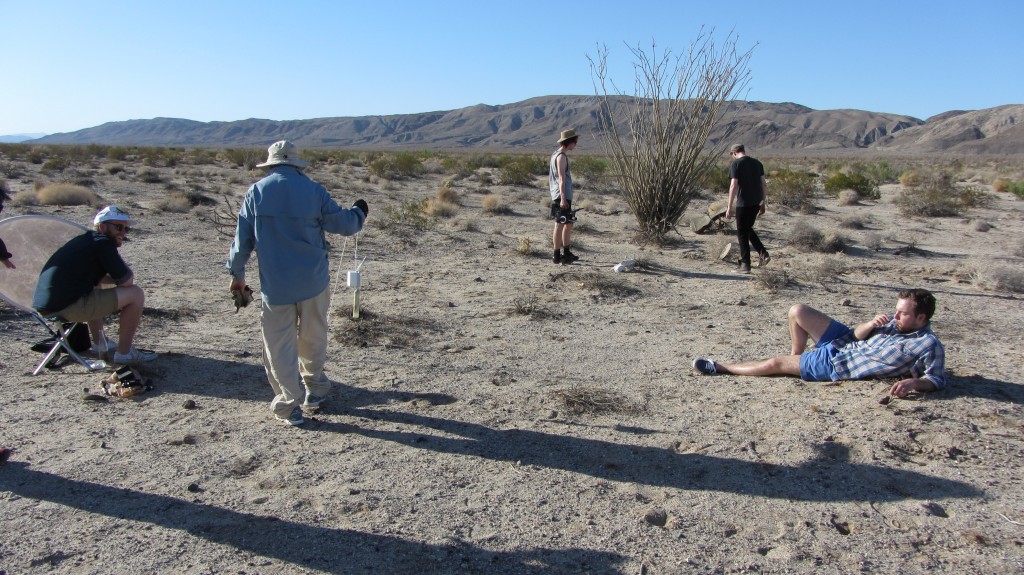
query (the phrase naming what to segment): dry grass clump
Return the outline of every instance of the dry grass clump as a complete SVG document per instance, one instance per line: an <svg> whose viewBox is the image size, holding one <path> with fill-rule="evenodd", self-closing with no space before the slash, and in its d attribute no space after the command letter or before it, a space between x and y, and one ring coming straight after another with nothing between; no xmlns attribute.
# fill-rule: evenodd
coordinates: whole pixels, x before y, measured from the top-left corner
<svg viewBox="0 0 1024 575"><path fill-rule="evenodd" d="M776 293L790 284L791 280L786 270L778 268L765 268L757 272L756 279L756 283L770 293Z"/></svg>
<svg viewBox="0 0 1024 575"><path fill-rule="evenodd" d="M61 183L56 183L43 186L35 194L39 203L45 205L59 205L63 206L86 205L91 205L98 202L98 197L94 192L85 187L71 184Z"/></svg>
<svg viewBox="0 0 1024 575"><path fill-rule="evenodd" d="M995 192L1004 193L1008 192L1010 188L1011 181L1005 178L997 178L991 183L992 187Z"/></svg>
<svg viewBox="0 0 1024 575"><path fill-rule="evenodd" d="M561 409L570 415L619 413L628 414L638 414L643 413L644 409L643 405L629 400L626 396L611 390L575 384L566 390L558 390L551 392L551 396L560 402Z"/></svg>
<svg viewBox="0 0 1024 575"><path fill-rule="evenodd" d="M513 306L511 311L516 314L534 317L543 316L545 311L543 307L539 304L538 299L534 294L517 296L513 301Z"/></svg>
<svg viewBox="0 0 1024 575"><path fill-rule="evenodd" d="M445 218L455 216L458 212L459 206L455 203L434 198L430 198L424 203L423 210L426 215Z"/></svg>
<svg viewBox="0 0 1024 575"><path fill-rule="evenodd" d="M865 228L866 222L865 223L866 218L860 215L847 215L840 220L839 225L841 228L859 230Z"/></svg>
<svg viewBox="0 0 1024 575"><path fill-rule="evenodd" d="M979 219L974 221L972 226L975 231L982 232L987 232L993 227L988 221Z"/></svg>
<svg viewBox="0 0 1024 575"><path fill-rule="evenodd" d="M433 320L410 317L394 317L376 313L363 306L360 311L360 319L346 322L339 322L340 326L336 330L335 340L344 345L359 346L379 345L386 347L413 347L427 337L440 335L442 331L439 325ZM343 305L335 310L338 317L351 317L351 308Z"/></svg>
<svg viewBox="0 0 1024 575"><path fill-rule="evenodd" d="M511 207L506 204L501 196L497 194L489 194L482 199L482 209L484 213L495 215L505 215L513 213Z"/></svg>
<svg viewBox="0 0 1024 575"><path fill-rule="evenodd" d="M847 267L839 258L827 257L815 262L811 263L805 266L803 270L803 275L807 281L824 284L830 282L838 281L839 277L847 272Z"/></svg>
<svg viewBox="0 0 1024 575"><path fill-rule="evenodd" d="M814 213L817 209L812 202L816 191L816 178L814 174L805 171L784 168L771 173L768 179L768 189L769 203L785 206L801 213Z"/></svg>
<svg viewBox="0 0 1024 575"><path fill-rule="evenodd" d="M1024 270L1002 266L985 266L977 269L973 275L972 278L978 286L988 290L1018 293L1024 293Z"/></svg>
<svg viewBox="0 0 1024 575"><path fill-rule="evenodd" d="M38 205L39 201L36 192L27 190L23 190L14 194L10 202L12 205L19 206L31 206Z"/></svg>
<svg viewBox="0 0 1024 575"><path fill-rule="evenodd" d="M523 236L518 239L518 244L515 251L525 256L531 256L533 253L530 237Z"/></svg>
<svg viewBox="0 0 1024 575"><path fill-rule="evenodd" d="M839 205L844 206L858 205L859 203L860 195L855 191L850 189L846 189L839 192L837 196L838 202Z"/></svg>
<svg viewBox="0 0 1024 575"><path fill-rule="evenodd" d="M884 243L882 235L878 233L870 233L865 235L863 241L864 248L874 251L878 251L882 249Z"/></svg>
<svg viewBox="0 0 1024 575"><path fill-rule="evenodd" d="M458 205L460 204L460 198L458 193L454 187L454 182L450 179L446 179L438 188L436 194L436 198L439 202L443 202Z"/></svg>
<svg viewBox="0 0 1024 575"><path fill-rule="evenodd" d="M848 245L847 238L835 231L824 233L806 222L798 221L791 230L786 243L804 252L835 253L845 251Z"/></svg>

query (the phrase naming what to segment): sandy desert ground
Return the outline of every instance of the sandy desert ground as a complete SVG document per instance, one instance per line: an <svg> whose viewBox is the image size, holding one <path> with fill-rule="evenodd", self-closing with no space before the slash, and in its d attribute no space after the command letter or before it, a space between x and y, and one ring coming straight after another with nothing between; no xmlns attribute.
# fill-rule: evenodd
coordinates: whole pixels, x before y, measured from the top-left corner
<svg viewBox="0 0 1024 575"><path fill-rule="evenodd" d="M73 364L32 377L39 356L28 348L44 334L25 315L0 303L1 445L17 449L0 471L0 574L133 574L480 573L1007 573L1024 571L1024 308L1021 295L984 284L986 269L1021 269L1024 203L1005 193L965 217L922 219L901 216L891 203L900 186L883 186L881 200L846 207L823 195L813 216L772 210L757 225L774 258L768 269L785 271L791 283L773 292L758 275L740 276L714 255L727 235L682 233L667 247L639 246L626 205L602 184L582 186L577 265L556 267L547 258L551 224L543 217L543 186L508 188L468 178L453 182L462 203L456 214L416 228L397 218L401 204L434 196L446 175L378 182L360 165L316 165L308 171L345 205L363 196L372 208L366 229L357 239L335 238L331 268L345 272L363 257L360 321L351 320L352 293L340 279L333 292L329 372L336 388L324 409L297 429L273 421L260 356L258 305L234 312L223 266L230 242L202 213L160 210L170 184L218 198L223 189L238 197L259 174L225 165L158 168L162 182L146 183L133 176L147 168L131 162L117 175L86 163L104 204L120 204L141 220L122 251L148 295L139 344L163 355L140 370L156 389L134 398L84 401L83 388L96 389L103 375ZM935 291L940 305L932 324L945 344L952 385L947 390L880 405L891 381L806 383L794 378L705 377L689 368L693 356L728 360L787 353L785 315L791 304L809 303L849 324L892 309L899 289L917 286ZM787 233L799 220L829 231L852 215L864 228L844 230L851 247L840 255L808 254L786 244ZM97 207L8 206L2 216L41 212L88 224ZM13 194L32 189L32 180L53 180L29 162L15 162L21 174L7 180ZM481 187L501 195L511 213L485 214ZM614 273L611 266L629 258L641 264L630 273ZM698 211L723 192L694 201Z"/></svg>

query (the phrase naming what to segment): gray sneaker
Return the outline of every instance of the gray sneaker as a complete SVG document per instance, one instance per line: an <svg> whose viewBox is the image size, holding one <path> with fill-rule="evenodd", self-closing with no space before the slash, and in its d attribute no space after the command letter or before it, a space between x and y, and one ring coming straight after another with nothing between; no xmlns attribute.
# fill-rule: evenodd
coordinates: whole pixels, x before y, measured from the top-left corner
<svg viewBox="0 0 1024 575"><path fill-rule="evenodd" d="M291 426L299 426L305 423L303 416L301 407L295 407L288 416L281 416L275 414L275 418Z"/></svg>
<svg viewBox="0 0 1024 575"><path fill-rule="evenodd" d="M717 370L715 362L713 360L702 358L693 359L692 365L696 370L706 375L717 375Z"/></svg>
<svg viewBox="0 0 1024 575"><path fill-rule="evenodd" d="M308 393L302 407L302 409L311 413L316 413L321 408L322 404L326 401L326 397L309 394Z"/></svg>

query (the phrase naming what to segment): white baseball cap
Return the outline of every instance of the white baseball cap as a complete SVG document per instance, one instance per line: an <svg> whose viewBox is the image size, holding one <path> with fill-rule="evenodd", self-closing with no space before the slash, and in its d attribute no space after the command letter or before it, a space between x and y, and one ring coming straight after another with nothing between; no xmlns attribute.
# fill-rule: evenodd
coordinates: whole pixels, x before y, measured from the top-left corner
<svg viewBox="0 0 1024 575"><path fill-rule="evenodd" d="M136 224L136 221L131 219L128 214L115 204L104 208L98 212L94 218L93 224L95 225L110 221L124 221L128 225L132 226Z"/></svg>

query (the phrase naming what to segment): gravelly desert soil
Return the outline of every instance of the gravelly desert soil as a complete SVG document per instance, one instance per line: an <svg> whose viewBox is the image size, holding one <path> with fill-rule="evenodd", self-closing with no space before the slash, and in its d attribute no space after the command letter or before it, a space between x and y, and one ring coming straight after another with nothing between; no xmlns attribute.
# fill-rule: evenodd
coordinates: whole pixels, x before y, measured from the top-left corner
<svg viewBox="0 0 1024 575"><path fill-rule="evenodd" d="M17 450L0 471L0 573L180 574L375 573L1004 573L1024 571L1024 368L1021 295L991 288L984 274L999 267L1020 270L1024 203L1006 194L963 218L903 218L891 203L900 186L884 186L881 201L845 206L821 196L815 215L770 211L756 224L774 259L748 278L715 257L727 235L682 233L667 247L636 245L635 223L621 200L600 184L582 187L577 265L557 267L547 260L551 225L543 216L543 189L486 185L512 212L493 216L482 212L482 185L472 178L454 181L462 203L457 214L414 228L395 217L402 203L434 196L444 175L387 182L370 179L361 165L314 166L310 176L329 185L343 206L362 196L372 206L367 228L357 239L335 239L332 269L346 271L364 257L361 320L351 320L352 294L341 277L333 292L329 374L336 387L324 409L297 429L273 421L260 356L258 305L234 312L223 267L230 241L202 214L224 209L221 190L237 198L259 174L224 166L157 168L164 182L145 183L132 176L144 168L129 161L118 176L93 167L91 174L104 204L118 203L140 218L122 252L148 295L139 345L163 354L140 371L156 388L135 398L83 401L83 388L96 389L103 375L73 364L32 377L41 331L16 309L0 303L0 388L3 392L0 444ZM945 343L950 389L881 405L890 381L807 383L794 378L705 377L689 368L695 355L731 360L787 353L786 312L791 305L806 302L850 324L890 310L903 287L928 287L940 301L932 325ZM850 247L844 255L807 254L785 242L796 221L830 231L852 215L863 227L843 230ZM159 210L171 184L200 190L220 203L183 213ZM96 207L8 206L3 216L42 212L89 224ZM8 183L13 195L31 188L40 168L26 162ZM767 271L786 272L788 284L771 291ZM640 264L630 273L614 273L611 266L631 258ZM709 194L691 206L700 211L713 199Z"/></svg>

